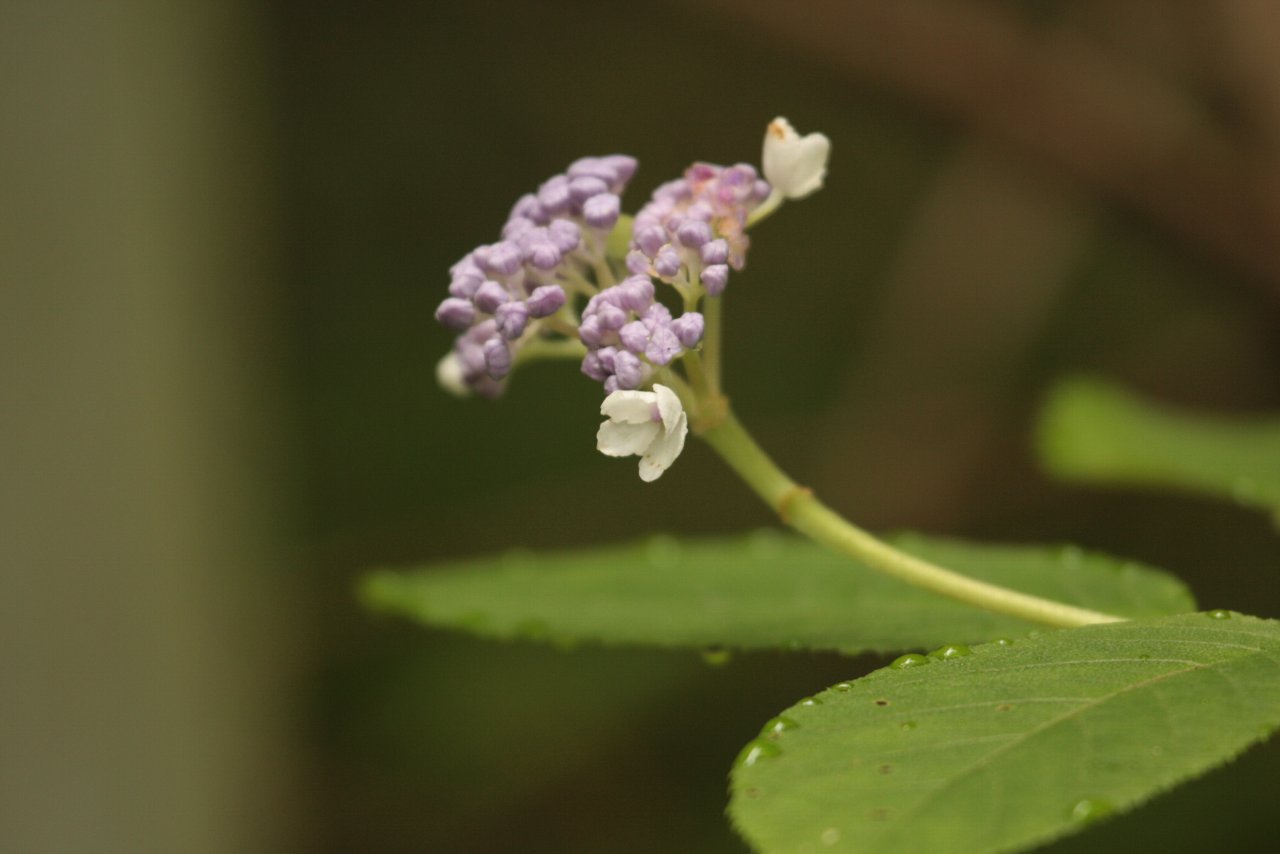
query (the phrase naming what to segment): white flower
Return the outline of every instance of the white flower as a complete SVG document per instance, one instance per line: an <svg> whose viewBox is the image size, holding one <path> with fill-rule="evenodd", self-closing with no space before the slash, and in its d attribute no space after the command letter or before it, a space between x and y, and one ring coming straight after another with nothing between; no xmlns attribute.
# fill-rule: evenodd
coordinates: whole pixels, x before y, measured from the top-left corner
<svg viewBox="0 0 1280 854"><path fill-rule="evenodd" d="M608 456L621 457L640 454L639 475L644 482L654 481L672 464L682 451L688 430L686 414L677 395L666 386L655 384L652 392L621 390L612 393L602 402L601 413L610 419L600 426L597 436L597 449Z"/></svg>
<svg viewBox="0 0 1280 854"><path fill-rule="evenodd" d="M463 398L471 396L471 391L465 382L462 362L455 351L451 351L437 363L436 376L437 381L444 390L457 397Z"/></svg>
<svg viewBox="0 0 1280 854"><path fill-rule="evenodd" d="M826 166L830 150L830 142L826 136L820 133L811 133L801 138L785 118L778 117L768 125L763 145L762 166L765 179L770 183L776 192L789 199L799 199L821 188L826 174Z"/></svg>

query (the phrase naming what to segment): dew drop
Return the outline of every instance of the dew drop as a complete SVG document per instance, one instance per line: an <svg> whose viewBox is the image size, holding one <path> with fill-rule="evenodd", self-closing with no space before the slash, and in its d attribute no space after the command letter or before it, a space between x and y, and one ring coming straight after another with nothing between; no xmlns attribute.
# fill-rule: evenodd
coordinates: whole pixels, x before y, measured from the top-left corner
<svg viewBox="0 0 1280 854"><path fill-rule="evenodd" d="M899 657L892 662L890 666L895 669L906 669L925 665L930 663L930 659L924 655L914 653L910 653Z"/></svg>
<svg viewBox="0 0 1280 854"><path fill-rule="evenodd" d="M917 727L917 723L914 721L905 721L900 724L900 729L906 731L913 730Z"/></svg>
<svg viewBox="0 0 1280 854"><path fill-rule="evenodd" d="M1005 637L1000 637L991 642L999 646L1009 647L1013 645L1013 640Z"/></svg>
<svg viewBox="0 0 1280 854"><path fill-rule="evenodd" d="M732 657L732 653L727 649L720 647L710 647L700 651L700 657L704 664L710 667L722 667L728 664Z"/></svg>
<svg viewBox="0 0 1280 854"><path fill-rule="evenodd" d="M679 541L674 537L664 534L660 534L650 537L645 547L646 558L652 567L658 569L671 569L676 567L680 564L683 550Z"/></svg>
<svg viewBox="0 0 1280 854"><path fill-rule="evenodd" d="M779 756L782 750L772 741L762 738L756 738L746 744L735 761L735 765L739 767L751 767L763 758Z"/></svg>
<svg viewBox="0 0 1280 854"><path fill-rule="evenodd" d="M1229 610L1221 609L1218 609L1207 612L1207 616L1212 619L1219 620L1226 620L1231 618L1232 614Z"/></svg>
<svg viewBox="0 0 1280 854"><path fill-rule="evenodd" d="M761 735L766 737L778 735L788 730L796 729L799 725L793 719L781 715L768 720L761 731Z"/></svg>
<svg viewBox="0 0 1280 854"><path fill-rule="evenodd" d="M785 540L785 535L775 529L763 528L755 531L750 534L747 541L748 549L752 557L764 561L776 559L783 551Z"/></svg>
<svg viewBox="0 0 1280 854"><path fill-rule="evenodd" d="M819 838L821 843L825 846L834 846L840 841L840 831L834 827L828 827L822 831Z"/></svg>
<svg viewBox="0 0 1280 854"><path fill-rule="evenodd" d="M822 700L816 697L811 696L804 699L799 702L798 705L806 707L818 706L823 704Z"/></svg>
<svg viewBox="0 0 1280 854"><path fill-rule="evenodd" d="M937 648L928 654L932 657L947 660L967 656L971 654L971 650L966 646L958 644L950 644Z"/></svg>
<svg viewBox="0 0 1280 854"><path fill-rule="evenodd" d="M1109 802L1099 799L1081 799L1071 807L1070 816L1072 820L1081 823L1091 823L1106 817L1112 813L1114 809Z"/></svg>
<svg viewBox="0 0 1280 854"><path fill-rule="evenodd" d="M840 692L846 692L850 691L852 687L852 683L848 682L839 682L832 686L832 690Z"/></svg>

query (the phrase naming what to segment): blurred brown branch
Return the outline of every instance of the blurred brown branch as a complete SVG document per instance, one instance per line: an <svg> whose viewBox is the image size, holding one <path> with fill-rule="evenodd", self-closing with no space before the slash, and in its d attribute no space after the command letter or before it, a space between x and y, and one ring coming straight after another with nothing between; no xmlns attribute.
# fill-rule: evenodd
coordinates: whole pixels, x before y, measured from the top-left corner
<svg viewBox="0 0 1280 854"><path fill-rule="evenodd" d="M1237 139L1220 127L1191 96L1134 59L1111 52L1080 34L1061 28L1035 29L986 4L906 0L889 3L858 0L777 4L767 0L704 0L708 4L753 25L857 81L889 87L992 138L1011 143L1205 249L1244 273L1280 287L1280 202L1275 193L1278 161L1274 135L1260 146L1257 139ZM1280 32L1280 7L1241 0L1219 6L1209 4L1200 13L1224 16L1220 28L1209 27L1203 37L1233 36L1231 49L1237 56L1238 78L1252 83L1239 102L1244 109L1266 103L1272 111L1256 123L1275 132L1275 95L1278 70L1269 34Z"/></svg>

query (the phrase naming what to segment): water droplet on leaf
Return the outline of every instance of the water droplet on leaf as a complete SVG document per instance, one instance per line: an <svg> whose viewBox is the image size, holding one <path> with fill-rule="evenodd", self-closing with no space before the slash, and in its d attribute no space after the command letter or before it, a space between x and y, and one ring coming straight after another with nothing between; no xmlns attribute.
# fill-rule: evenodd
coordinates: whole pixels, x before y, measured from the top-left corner
<svg viewBox="0 0 1280 854"><path fill-rule="evenodd" d="M910 653L899 657L892 662L890 666L895 669L906 669L925 665L930 663L930 659L924 655L914 653Z"/></svg>
<svg viewBox="0 0 1280 854"><path fill-rule="evenodd" d="M764 726L761 731L762 736L775 736L789 730L795 729L799 726L794 720L788 717L780 715L769 720Z"/></svg>
<svg viewBox="0 0 1280 854"><path fill-rule="evenodd" d="M1099 799L1082 799L1071 807L1070 815L1072 820L1081 823L1091 823L1109 815L1115 810L1109 802Z"/></svg>
<svg viewBox="0 0 1280 854"><path fill-rule="evenodd" d="M807 697L799 702L797 705L809 707L821 705L824 704L822 700L816 697Z"/></svg>
<svg viewBox="0 0 1280 854"><path fill-rule="evenodd" d="M746 744L738 756L735 763L739 767L751 767L763 758L775 757L781 754L781 748L772 741L762 738L756 738Z"/></svg>
<svg viewBox="0 0 1280 854"><path fill-rule="evenodd" d="M932 657L943 659L952 659L967 656L971 654L971 650L966 646L957 644L951 644L937 648L928 654Z"/></svg>
<svg viewBox="0 0 1280 854"><path fill-rule="evenodd" d="M1011 639L1004 637L1000 637L991 642L994 644L1007 647L1013 645L1014 641Z"/></svg>
<svg viewBox="0 0 1280 854"><path fill-rule="evenodd" d="M833 846L839 842L840 838L840 833L838 829L834 827L830 827L823 830L820 836L820 842L825 846Z"/></svg>
<svg viewBox="0 0 1280 854"><path fill-rule="evenodd" d="M1207 616L1212 619L1221 620L1231 619L1232 614L1229 610L1221 609L1218 609L1207 612Z"/></svg>
<svg viewBox="0 0 1280 854"><path fill-rule="evenodd" d="M849 682L839 682L832 686L832 690L840 692L847 692L852 689L852 684Z"/></svg>

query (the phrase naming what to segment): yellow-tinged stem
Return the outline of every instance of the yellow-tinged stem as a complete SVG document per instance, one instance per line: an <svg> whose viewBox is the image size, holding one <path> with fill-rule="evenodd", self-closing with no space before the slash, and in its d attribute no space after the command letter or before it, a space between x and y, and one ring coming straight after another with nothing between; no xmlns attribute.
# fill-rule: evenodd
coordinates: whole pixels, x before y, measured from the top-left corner
<svg viewBox="0 0 1280 854"><path fill-rule="evenodd" d="M841 517L816 498L811 491L795 483L774 463L747 432L729 410L718 423L706 428L700 434L726 462L789 526L836 551L859 560L869 567L913 585L984 609L1056 627L1070 627L1119 621L1123 618L1041 598L973 579L898 550Z"/></svg>

